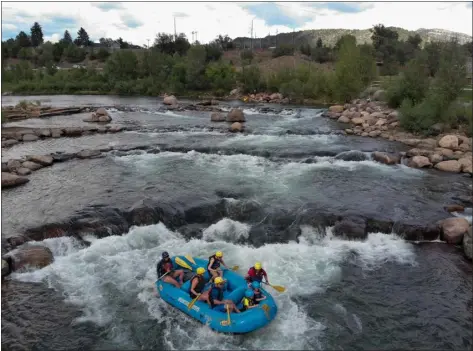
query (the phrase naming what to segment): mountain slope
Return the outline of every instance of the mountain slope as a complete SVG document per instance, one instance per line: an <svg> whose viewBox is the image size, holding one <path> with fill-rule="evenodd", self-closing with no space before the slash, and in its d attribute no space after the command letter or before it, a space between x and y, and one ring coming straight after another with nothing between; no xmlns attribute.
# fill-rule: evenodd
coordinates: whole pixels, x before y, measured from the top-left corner
<svg viewBox="0 0 473 351"><path fill-rule="evenodd" d="M275 36L267 36L264 38L259 38L253 39L253 48L257 48L261 47L266 48L273 46L283 44L294 44L298 46L304 43L315 45L318 38L321 38L324 44L332 47L340 37L347 34L355 36L358 43L371 43L371 34L370 29L356 30L358 29L318 29L316 30L307 30L290 33L281 33ZM410 31L402 28L388 27L395 30L399 33L399 39L404 41L411 35L420 34L423 44L433 41L445 41L456 36L462 44L472 40L471 36L461 33L440 29L426 29L422 28L415 31ZM251 39L247 37L239 37L234 39L234 43L239 47L250 47Z"/></svg>

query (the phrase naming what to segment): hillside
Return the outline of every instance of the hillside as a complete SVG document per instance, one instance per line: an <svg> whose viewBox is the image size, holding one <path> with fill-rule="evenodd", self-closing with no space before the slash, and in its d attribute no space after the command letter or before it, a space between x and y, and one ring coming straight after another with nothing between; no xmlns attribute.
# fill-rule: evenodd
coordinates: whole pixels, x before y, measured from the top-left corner
<svg viewBox="0 0 473 351"><path fill-rule="evenodd" d="M277 35L253 39L253 47L257 48L261 47L266 48L281 44L292 44L293 42L297 45L308 43L314 45L318 38L321 38L324 44L332 47L341 36L349 34L355 36L358 43L371 43L371 34L370 29L357 30L355 29L318 29L316 30L309 30L287 33L281 33ZM415 31L409 31L402 28L388 27L397 31L399 34L399 40L406 40L409 35L419 34L424 43L434 41L445 41L453 37L457 36L461 44L471 41L472 37L466 34L439 29L426 29L422 28ZM239 47L250 47L251 39L247 37L239 37L234 39L234 43Z"/></svg>

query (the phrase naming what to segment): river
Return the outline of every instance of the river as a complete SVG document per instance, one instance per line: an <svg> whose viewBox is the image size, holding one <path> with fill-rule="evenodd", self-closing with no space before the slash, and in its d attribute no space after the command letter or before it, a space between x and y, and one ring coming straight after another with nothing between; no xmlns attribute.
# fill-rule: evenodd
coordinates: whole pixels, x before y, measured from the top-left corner
<svg viewBox="0 0 473 351"><path fill-rule="evenodd" d="M384 140L342 135L337 122L321 117L322 109L297 106L245 105L246 131L242 134L228 134L226 123L210 123L210 112L184 111L164 111L158 99L90 96L45 96L41 97L3 97L2 105L14 104L21 99L38 100L54 106L86 105L111 106L112 123L131 129L126 132L44 140L16 145L2 152L2 160L35 153L44 154L56 151L77 152L86 148L120 147L126 151L111 151L103 158L62 162L35 172L24 186L2 191L2 238L45 224L64 222L84 209L103 217L107 208L130 209L137 204L158 203L167 210L161 213L162 222L130 227L123 234L99 238L82 232L82 241L74 237L47 239L39 243L50 248L56 259L51 265L40 270L15 272L2 285L2 347L10 349L120 349L269 349L365 350L370 349L472 349L472 264L463 258L460 248L437 242L408 242L396 235L371 232L365 241L352 241L337 237L317 219L319 214L351 214L388 221L427 224L448 216L442 208L465 191L471 181L463 176L375 163L368 155L373 151L404 152L406 146ZM261 260L273 283L287 287L286 293L273 292L279 307L278 317L265 329L249 335L235 336L217 334L172 308L154 295L153 284L156 278L156 263L163 249L172 253L207 257L216 250L222 250L228 263L246 269L257 260ZM81 126L84 114L10 123L19 126ZM367 156L362 161L345 161L336 155L349 150L359 150ZM227 110L241 102L224 103ZM171 212L173 218L162 218Z"/></svg>

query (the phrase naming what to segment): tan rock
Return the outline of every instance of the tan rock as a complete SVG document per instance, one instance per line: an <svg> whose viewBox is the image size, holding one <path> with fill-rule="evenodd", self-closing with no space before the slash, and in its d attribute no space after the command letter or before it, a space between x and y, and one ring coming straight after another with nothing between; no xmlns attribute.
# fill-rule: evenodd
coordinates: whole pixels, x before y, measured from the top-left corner
<svg viewBox="0 0 473 351"><path fill-rule="evenodd" d="M429 158L430 162L434 164L438 163L439 162L443 161L443 156L440 155L436 153L434 153L429 156Z"/></svg>
<svg viewBox="0 0 473 351"><path fill-rule="evenodd" d="M463 157L458 160L461 166L461 171L465 173L473 173L472 170L473 169L472 164L472 158L470 157Z"/></svg>
<svg viewBox="0 0 473 351"><path fill-rule="evenodd" d="M381 131L377 130L373 130L375 131L371 131L368 133L370 137L378 137L381 133Z"/></svg>
<svg viewBox="0 0 473 351"><path fill-rule="evenodd" d="M381 118L374 124L377 126L382 126L386 124L387 123L386 119L382 118Z"/></svg>
<svg viewBox="0 0 473 351"><path fill-rule="evenodd" d="M9 172L14 172L18 169L21 168L21 162L18 160L8 160L7 164L7 168Z"/></svg>
<svg viewBox="0 0 473 351"><path fill-rule="evenodd" d="M406 152L406 156L411 157L418 156L422 156L429 157L433 152L430 150L424 149L414 148L412 149L411 149Z"/></svg>
<svg viewBox="0 0 473 351"><path fill-rule="evenodd" d="M396 128L399 124L399 122L393 122L389 124L391 125L390 126L394 128Z"/></svg>
<svg viewBox="0 0 473 351"><path fill-rule="evenodd" d="M225 121L226 118L224 114L219 112L213 112L211 115L211 121L214 122L221 122Z"/></svg>
<svg viewBox="0 0 473 351"><path fill-rule="evenodd" d="M243 128L242 124L238 122L235 122L231 125L230 130L232 132L241 132Z"/></svg>
<svg viewBox="0 0 473 351"><path fill-rule="evenodd" d="M20 176L10 173L6 172L2 172L1 175L1 188L8 188L18 186L26 183L29 182L29 179L25 177Z"/></svg>
<svg viewBox="0 0 473 351"><path fill-rule="evenodd" d="M22 138L22 140L26 142L31 141L35 141L39 140L39 137L37 135L31 134L24 134Z"/></svg>
<svg viewBox="0 0 473 351"><path fill-rule="evenodd" d="M12 258L12 271L18 270L22 268L27 266L39 268L43 268L53 262L54 258L52 253L50 249L44 246L29 245L28 243L24 245L26 245L9 252L7 255Z"/></svg>
<svg viewBox="0 0 473 351"><path fill-rule="evenodd" d="M452 157L454 153L452 152L454 151L446 148L436 148L435 151L443 156L448 157Z"/></svg>
<svg viewBox="0 0 473 351"><path fill-rule="evenodd" d="M27 168L33 171L43 168L43 166L37 163L29 161L26 161L22 163L22 167L25 168Z"/></svg>
<svg viewBox="0 0 473 351"><path fill-rule="evenodd" d="M451 205L445 206L445 210L448 212L463 212L464 210L464 206L459 205L455 204L453 205Z"/></svg>
<svg viewBox="0 0 473 351"><path fill-rule="evenodd" d="M28 157L28 160L39 164L43 166L49 166L53 164L53 157L48 155L34 155Z"/></svg>
<svg viewBox="0 0 473 351"><path fill-rule="evenodd" d="M462 167L460 163L456 160L447 160L449 161L444 161L437 163L434 167L439 170L449 172L459 173L461 171Z"/></svg>
<svg viewBox="0 0 473 351"><path fill-rule="evenodd" d="M178 102L175 96L171 95L169 96L165 96L163 100L163 104L168 105L177 105L178 103Z"/></svg>
<svg viewBox="0 0 473 351"><path fill-rule="evenodd" d="M459 142L458 138L454 135L446 135L440 139L438 143L439 146L443 148L454 149L458 147L459 146Z"/></svg>
<svg viewBox="0 0 473 351"><path fill-rule="evenodd" d="M350 135L354 133L352 129L345 129L345 133Z"/></svg>
<svg viewBox="0 0 473 351"><path fill-rule="evenodd" d="M337 121L341 123L348 123L350 122L350 118L348 116L342 115Z"/></svg>
<svg viewBox="0 0 473 351"><path fill-rule="evenodd" d="M21 176L25 176L28 175L32 173L30 169L22 167L21 167L17 169L16 173Z"/></svg>
<svg viewBox="0 0 473 351"><path fill-rule="evenodd" d="M399 157L387 154L382 152L376 152L378 151L371 153L371 156L374 161L388 165L391 165L399 163L400 160Z"/></svg>
<svg viewBox="0 0 473 351"><path fill-rule="evenodd" d="M469 225L468 221L464 218L456 217L448 218L439 222L440 226L442 230L442 239L448 243L455 244L459 244L462 242L464 234L468 231Z"/></svg>
<svg viewBox="0 0 473 351"><path fill-rule="evenodd" d="M421 141L417 146L418 148L425 149L435 149L437 146L437 142L436 140L432 138L428 138Z"/></svg>
<svg viewBox="0 0 473 351"><path fill-rule="evenodd" d="M340 105L329 106L329 111L335 113L342 113L344 109L344 107Z"/></svg>
<svg viewBox="0 0 473 351"><path fill-rule="evenodd" d="M424 168L431 167L432 165L428 158L424 156L415 156L409 160L409 167L418 168Z"/></svg>
<svg viewBox="0 0 473 351"><path fill-rule="evenodd" d="M226 119L228 123L229 122L245 122L246 119L245 118L243 111L240 109L232 109L228 114Z"/></svg>
<svg viewBox="0 0 473 351"><path fill-rule="evenodd" d="M351 124L352 123L355 125L362 125L363 123L363 119L359 117L358 118L354 118L351 120Z"/></svg>

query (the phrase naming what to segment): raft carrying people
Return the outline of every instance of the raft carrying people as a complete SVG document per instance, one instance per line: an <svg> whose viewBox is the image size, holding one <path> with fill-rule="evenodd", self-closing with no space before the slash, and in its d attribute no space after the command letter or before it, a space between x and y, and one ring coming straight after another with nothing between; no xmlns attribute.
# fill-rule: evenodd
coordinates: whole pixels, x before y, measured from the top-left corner
<svg viewBox="0 0 473 351"><path fill-rule="evenodd" d="M195 258L188 255L184 256L175 256L171 258L167 252L163 252L162 258L158 264L158 279L155 284L160 297L166 302L205 324L215 331L238 334L251 332L267 325L275 318L278 309L275 301L270 293L262 289L258 281L251 282L251 288L245 278L235 272L240 268L236 266L229 268L223 261L223 255L222 251L218 251L207 259ZM283 292L285 288L270 285L278 291ZM255 279L261 274L261 263ZM267 283L267 275L263 274Z"/></svg>

